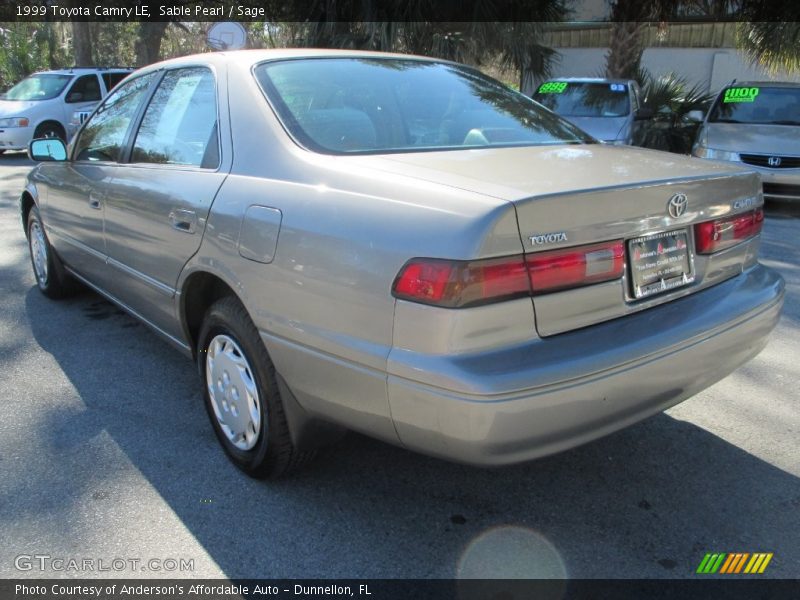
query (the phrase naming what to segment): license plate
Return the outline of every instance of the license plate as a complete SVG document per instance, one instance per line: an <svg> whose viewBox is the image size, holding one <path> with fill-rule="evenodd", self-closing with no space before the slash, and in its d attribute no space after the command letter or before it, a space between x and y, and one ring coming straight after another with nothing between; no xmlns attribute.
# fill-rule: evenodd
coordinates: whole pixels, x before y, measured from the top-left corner
<svg viewBox="0 0 800 600"><path fill-rule="evenodd" d="M694 274L689 249L687 232L682 230L668 232L639 237L628 241L627 245L633 296L637 299L668 291L688 284L694 281Z"/></svg>

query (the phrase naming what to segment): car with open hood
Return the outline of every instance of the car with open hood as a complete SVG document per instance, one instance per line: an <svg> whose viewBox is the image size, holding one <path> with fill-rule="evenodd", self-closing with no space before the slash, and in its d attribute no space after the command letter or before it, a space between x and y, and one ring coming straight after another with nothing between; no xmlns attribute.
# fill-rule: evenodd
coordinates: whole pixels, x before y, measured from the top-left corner
<svg viewBox="0 0 800 600"><path fill-rule="evenodd" d="M759 353L778 319L784 295L781 277L757 261L764 205L758 176L745 168L638 148L603 144L527 97L467 66L434 59L383 53L290 49L210 53L145 66L117 87L90 116L68 148L57 138L33 141L29 153L40 162L30 173L19 203L37 286L46 295L58 299L81 281L143 321L198 364L204 401L215 435L232 461L251 476L279 476L347 428L430 455L477 465L498 465L528 460L582 444L664 410L716 382Z"/></svg>

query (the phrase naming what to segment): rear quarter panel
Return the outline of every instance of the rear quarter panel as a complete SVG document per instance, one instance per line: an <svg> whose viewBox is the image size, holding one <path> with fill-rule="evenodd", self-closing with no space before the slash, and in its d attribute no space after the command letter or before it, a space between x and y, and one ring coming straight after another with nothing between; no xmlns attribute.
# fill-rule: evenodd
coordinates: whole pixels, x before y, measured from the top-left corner
<svg viewBox="0 0 800 600"><path fill-rule="evenodd" d="M277 369L306 410L393 441L396 437L389 412L386 388L386 361L392 346L395 301L390 292L395 277L405 262L415 256L460 258L521 253L522 247L512 203L436 184L375 171L356 164L347 157L317 155L297 147L284 132L247 69L230 69L231 123L234 151L234 166L212 206L202 246L183 273L179 285L199 269L219 275L236 291L259 329ZM242 218L247 208L254 205L278 210L281 214L277 245L272 262L267 264L242 257L239 246Z"/></svg>

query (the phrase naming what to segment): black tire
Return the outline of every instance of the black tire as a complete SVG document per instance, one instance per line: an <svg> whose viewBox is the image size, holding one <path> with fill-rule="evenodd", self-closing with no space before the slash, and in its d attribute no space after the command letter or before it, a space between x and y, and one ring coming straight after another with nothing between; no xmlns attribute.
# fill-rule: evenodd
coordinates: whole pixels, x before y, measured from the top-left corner
<svg viewBox="0 0 800 600"><path fill-rule="evenodd" d="M33 271L39 290L46 296L53 299L63 298L74 294L79 288L78 284L66 271L63 265L50 244L43 226L38 207L33 206L28 215L26 231L30 258Z"/></svg>
<svg viewBox="0 0 800 600"><path fill-rule="evenodd" d="M229 296L216 301L206 313L198 340L198 364L204 388L204 403L215 434L232 462L250 477L275 479L287 474L306 462L313 454L298 451L293 444L287 424L273 365L254 324L241 303L234 297ZM227 348L237 358L241 353L246 365L247 381L254 382L257 393L256 402L260 411L260 421L254 445L246 450L236 446L232 428L227 434L220 421L226 418L234 420L238 413L233 409L234 399L222 393L224 383L219 378L219 387L214 388L218 404L216 409L209 390L209 380L215 386L213 375L207 379L207 372L209 352L217 358L211 362L218 375L223 369L219 351L210 348L214 340L233 341ZM237 441L245 445L247 441L242 438ZM218 417L216 411L220 411L222 417ZM227 399L230 404L223 407ZM257 428L253 427L249 431L254 432Z"/></svg>
<svg viewBox="0 0 800 600"><path fill-rule="evenodd" d="M53 122L46 122L39 125L36 129L34 133L33 139L50 138L57 138L66 143L66 134L63 128L60 124Z"/></svg>

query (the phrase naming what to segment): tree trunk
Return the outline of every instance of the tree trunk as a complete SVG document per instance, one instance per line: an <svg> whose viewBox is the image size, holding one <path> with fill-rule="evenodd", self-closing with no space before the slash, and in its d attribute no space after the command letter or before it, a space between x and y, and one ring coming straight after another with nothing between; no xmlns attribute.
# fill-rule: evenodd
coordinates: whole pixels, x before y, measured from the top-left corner
<svg viewBox="0 0 800 600"><path fill-rule="evenodd" d="M606 76L613 78L634 78L639 68L644 49L642 39L647 23L639 21L616 22L612 24L609 52L606 56Z"/></svg>
<svg viewBox="0 0 800 600"><path fill-rule="evenodd" d="M137 66L144 66L156 62L160 59L160 55L161 45L166 29L169 24L168 22L141 22L139 26L139 34L135 44Z"/></svg>
<svg viewBox="0 0 800 600"><path fill-rule="evenodd" d="M88 22L80 21L72 21L73 48L75 59L76 66L89 66L93 65L91 33Z"/></svg>

